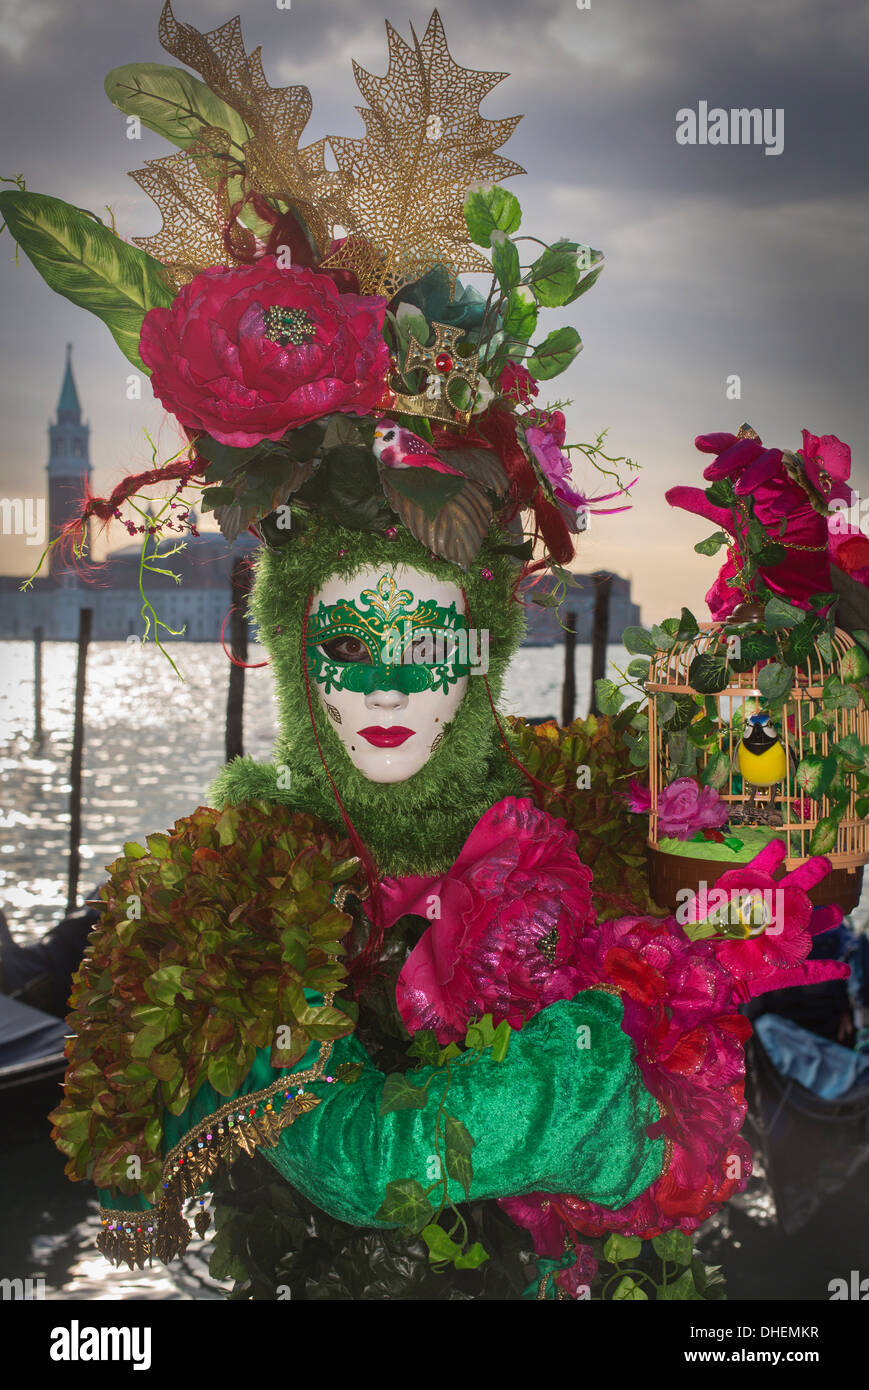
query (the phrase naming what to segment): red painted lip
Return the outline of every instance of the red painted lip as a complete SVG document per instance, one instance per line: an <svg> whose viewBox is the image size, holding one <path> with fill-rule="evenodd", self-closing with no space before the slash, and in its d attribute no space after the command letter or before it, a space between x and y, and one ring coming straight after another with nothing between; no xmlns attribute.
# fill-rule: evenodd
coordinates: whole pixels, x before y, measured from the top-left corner
<svg viewBox="0 0 869 1390"><path fill-rule="evenodd" d="M359 735L363 737L373 745L380 747L396 747L404 743L408 738L412 737L415 731L401 726L394 726L387 728L376 726L372 726L358 731Z"/></svg>

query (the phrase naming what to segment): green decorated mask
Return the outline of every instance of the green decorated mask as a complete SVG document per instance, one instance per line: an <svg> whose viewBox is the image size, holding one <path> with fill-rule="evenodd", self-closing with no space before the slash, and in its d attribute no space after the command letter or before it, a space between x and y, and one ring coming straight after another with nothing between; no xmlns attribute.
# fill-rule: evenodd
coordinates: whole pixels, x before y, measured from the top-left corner
<svg viewBox="0 0 869 1390"><path fill-rule="evenodd" d="M398 586L392 574L382 574L374 588L364 588L357 598L343 598L327 605L321 601L308 620L306 653L309 673L328 695L333 689L369 694L375 690L397 690L407 694L430 690L446 691L469 672L467 617L456 610L455 602L444 608L433 599L420 598L409 588Z"/></svg>

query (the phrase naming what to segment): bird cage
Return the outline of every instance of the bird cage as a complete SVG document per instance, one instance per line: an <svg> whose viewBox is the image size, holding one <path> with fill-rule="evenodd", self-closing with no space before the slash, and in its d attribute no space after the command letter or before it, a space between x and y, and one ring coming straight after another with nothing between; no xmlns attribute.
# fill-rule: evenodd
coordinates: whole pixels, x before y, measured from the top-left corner
<svg viewBox="0 0 869 1390"><path fill-rule="evenodd" d="M702 653L720 654L724 638L720 624L704 624L691 639L676 642L669 651L659 652L652 660L645 686L649 699L649 772L651 797L649 839L653 893L663 904L674 895L661 861L674 858L659 850L658 797L673 778L665 730L658 715L662 697L692 696L699 701L698 718L713 702L721 735L717 748L729 758L729 776L717 788L719 795L735 808L744 805L748 796L737 769L736 753L746 718L763 708L763 696L758 684L758 672L766 662L760 660L750 669L738 674L728 667L728 686L710 696L693 690L688 674L695 658ZM869 743L869 712L862 700L854 707L835 709L833 722L823 732L807 731L806 726L823 707L823 683L826 676L841 669L842 657L856 644L847 633L837 628L833 638L834 661L825 665L814 647L795 670L793 687L775 721L781 739L793 756L785 755L786 771L777 795L781 810L781 823L776 822L771 834L784 840L788 851L781 872L792 870L811 856L810 843L819 819L830 814L829 798L812 799L795 783L795 771L801 760L812 753L827 757L834 743L853 732L863 745ZM857 905L862 878L859 868L869 860L869 821L856 813L857 792L852 786L849 803L839 825L835 846L827 854L834 869L816 900L837 902L847 911ZM670 866L683 885L691 859L681 858ZM704 865L713 880L732 865L718 860ZM713 750L699 750L697 774L700 778Z"/></svg>

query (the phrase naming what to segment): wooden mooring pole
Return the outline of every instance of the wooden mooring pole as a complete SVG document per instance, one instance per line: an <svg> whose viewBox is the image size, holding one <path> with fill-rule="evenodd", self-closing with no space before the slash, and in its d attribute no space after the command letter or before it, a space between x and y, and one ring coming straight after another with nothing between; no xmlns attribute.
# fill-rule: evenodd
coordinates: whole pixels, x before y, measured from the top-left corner
<svg viewBox="0 0 869 1390"><path fill-rule="evenodd" d="M84 709L86 686L86 669L88 650L92 630L93 610L89 608L81 608L79 615L79 626L72 751L70 770L70 839L67 900L66 914L72 913L78 905L78 886L80 866L82 779L84 736Z"/></svg>
<svg viewBox="0 0 869 1390"><path fill-rule="evenodd" d="M248 636L247 613L250 573L249 560L239 556L232 564L231 583L233 609L230 621L230 649L235 661L244 662L248 661ZM230 667L226 720L226 740L225 744L226 762L243 755L243 720L245 669L232 663Z"/></svg>
<svg viewBox="0 0 869 1390"><path fill-rule="evenodd" d="M605 571L598 571L591 576L594 583L594 604L592 628L591 681L590 714L600 714L596 697L596 681L606 676L611 583L614 575Z"/></svg>
<svg viewBox="0 0 869 1390"><path fill-rule="evenodd" d="M575 655L577 620L576 611L567 611L564 635L564 677L562 691L561 723L563 727L569 726L574 719L576 698Z"/></svg>
<svg viewBox="0 0 869 1390"><path fill-rule="evenodd" d="M41 743L43 739L42 712L42 646L44 631L42 626L36 626L34 632L34 742Z"/></svg>

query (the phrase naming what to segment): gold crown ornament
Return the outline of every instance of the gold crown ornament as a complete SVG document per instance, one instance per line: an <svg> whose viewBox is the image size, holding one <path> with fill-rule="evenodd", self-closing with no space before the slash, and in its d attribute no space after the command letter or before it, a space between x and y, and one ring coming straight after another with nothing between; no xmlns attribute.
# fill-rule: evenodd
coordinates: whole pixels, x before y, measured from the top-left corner
<svg viewBox="0 0 869 1390"><path fill-rule="evenodd" d="M426 372L425 389L415 394L407 394L395 388L394 379L390 382L390 407L406 415L417 415L465 427L469 425L479 382L478 354L474 352L466 356L459 356L457 342L462 336L461 328L433 321L434 341L430 346L421 345L414 335L410 334L403 367L404 374L418 370ZM449 393L459 382L468 388L467 405L460 405Z"/></svg>

